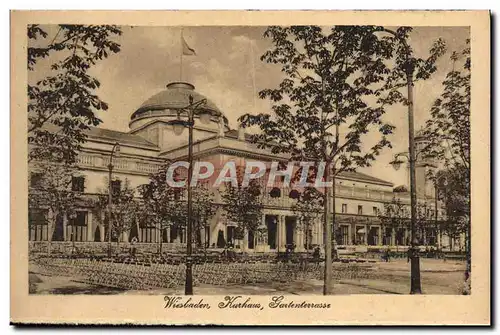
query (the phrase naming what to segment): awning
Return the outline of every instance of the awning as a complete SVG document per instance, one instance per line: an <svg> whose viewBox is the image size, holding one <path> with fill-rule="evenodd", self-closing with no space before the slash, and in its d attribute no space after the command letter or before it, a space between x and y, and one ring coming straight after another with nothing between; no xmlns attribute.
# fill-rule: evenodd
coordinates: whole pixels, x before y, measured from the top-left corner
<svg viewBox="0 0 500 335"><path fill-rule="evenodd" d="M362 234L366 233L365 232L365 229L363 228L361 228L357 230L357 233Z"/></svg>

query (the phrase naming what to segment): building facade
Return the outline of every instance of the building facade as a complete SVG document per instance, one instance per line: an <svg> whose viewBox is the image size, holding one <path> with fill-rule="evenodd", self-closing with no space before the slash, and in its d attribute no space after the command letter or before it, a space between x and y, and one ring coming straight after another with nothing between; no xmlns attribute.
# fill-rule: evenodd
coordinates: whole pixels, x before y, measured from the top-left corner
<svg viewBox="0 0 500 335"><path fill-rule="evenodd" d="M149 183L149 176L167 161L187 160L187 130L180 136L175 135L170 120L186 117L184 109L189 103L189 95L197 101L207 98L195 91L195 87L188 83L177 82L168 84L166 89L147 100L131 115L128 133L101 128L91 128L87 133L88 137L78 157L78 170L73 179L71 187L81 192L84 198L95 197L108 187L108 168L111 150L117 142L120 146L120 154L113 159L112 183L117 187L126 182L134 189ZM336 194L335 209L338 228L334 235L338 246L360 246L407 245L409 241L409 228L407 223L397 227L387 224L383 219L387 206L396 200L409 207L409 192L394 192L392 183L358 172L341 173L336 179ZM243 240L235 240L235 224L226 220L220 208L200 235L205 246L218 248L229 241L247 251L263 252L284 251L287 245L295 245L298 252L316 245L324 246L322 222L320 218L306 229L299 226L297 216L291 208L295 200L290 195L292 187L279 187L278 195L267 190L263 194L264 209L260 225L265 228L266 234L257 236L256 232L246 232ZM243 129L231 130L224 114L208 98L202 107L216 116L207 119L195 118L193 155L195 160L209 160L217 167L222 167L226 161L234 161L237 166L242 166L248 161L287 161L287 157L278 157L267 150L260 149L249 140ZM107 234L104 213L97 213L84 201L80 201L75 215L70 218L63 216L57 219L55 226L51 229L44 218L51 215L50 211L30 207L30 241L46 241L105 242ZM417 165L418 196L428 222L436 224L422 232L421 243L448 247L452 244L437 227L437 223L443 220L441 205L436 202L432 188L425 177L425 172L431 165L427 163ZM172 227L160 232L154 224L145 220L112 239L127 242L136 237L142 243L183 244L186 240L185 230ZM37 170L31 169L31 182L36 179ZM221 202L220 195L216 194L215 201Z"/></svg>

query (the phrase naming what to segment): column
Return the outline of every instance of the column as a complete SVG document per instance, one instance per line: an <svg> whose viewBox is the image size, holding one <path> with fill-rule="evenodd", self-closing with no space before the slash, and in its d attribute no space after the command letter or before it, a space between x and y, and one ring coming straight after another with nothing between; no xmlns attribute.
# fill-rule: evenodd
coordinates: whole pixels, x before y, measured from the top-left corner
<svg viewBox="0 0 500 335"><path fill-rule="evenodd" d="M167 242L165 243L170 243L171 226L169 226L166 228L166 232Z"/></svg>
<svg viewBox="0 0 500 335"><path fill-rule="evenodd" d="M284 216L280 215L279 216L278 218L279 222L279 240L280 250L281 248L284 252L284 247L286 243L286 233Z"/></svg>
<svg viewBox="0 0 500 335"><path fill-rule="evenodd" d="M316 219L313 226L312 227L312 239L311 243L314 244L321 245L319 231L319 227L322 221L320 220L322 219Z"/></svg>
<svg viewBox="0 0 500 335"><path fill-rule="evenodd" d="M243 250L247 251L248 249L248 230L246 229L244 229L244 234L242 243L243 245Z"/></svg>
<svg viewBox="0 0 500 335"><path fill-rule="evenodd" d="M436 231L437 246L439 250L440 248L441 250L441 231L439 226Z"/></svg>
<svg viewBox="0 0 500 335"><path fill-rule="evenodd" d="M270 214L270 219L273 224L273 227L275 227L275 236L274 241L275 249L278 249L279 247L279 243L281 238L280 233L281 233L280 228L279 220L279 216L271 215ZM275 226L274 224L275 222Z"/></svg>
<svg viewBox="0 0 500 335"><path fill-rule="evenodd" d="M105 228L104 224L100 224L99 226L100 234L100 242L104 242L105 240Z"/></svg>
<svg viewBox="0 0 500 335"><path fill-rule="evenodd" d="M311 229L311 234L309 243L312 245L312 244L316 244L316 227L317 223L316 220L315 220L310 223L309 229Z"/></svg>
<svg viewBox="0 0 500 335"><path fill-rule="evenodd" d="M105 218L106 216L104 211L101 211L100 216L101 214L101 222L102 222L100 226L101 226L100 229L101 241L103 242L107 242L106 235L106 231L108 228L108 223L105 222Z"/></svg>
<svg viewBox="0 0 500 335"><path fill-rule="evenodd" d="M297 247L296 249L299 250L303 250L304 242L304 232L305 231L301 230L300 231L296 229L297 237L297 241L295 243Z"/></svg>
<svg viewBox="0 0 500 335"><path fill-rule="evenodd" d="M368 225L365 224L364 227L364 244L367 245L368 245Z"/></svg>
<svg viewBox="0 0 500 335"><path fill-rule="evenodd" d="M63 241L67 241L68 237L67 236L67 223L68 219L66 214L63 214Z"/></svg>
<svg viewBox="0 0 500 335"><path fill-rule="evenodd" d="M257 230L256 232L256 238L257 236L256 243L257 241L256 246L259 245L266 245L267 243L266 244L267 239L265 239L265 236L261 236L259 232ZM265 214L262 214L261 221L261 226L266 226ZM267 236L268 232L262 234Z"/></svg>
<svg viewBox="0 0 500 335"><path fill-rule="evenodd" d="M382 236L383 236L382 233L382 226L379 226L378 231L378 243L376 244L381 245L383 245Z"/></svg>
<svg viewBox="0 0 500 335"><path fill-rule="evenodd" d="M156 230L155 231L155 241L156 243L160 243L161 234L162 232L160 228L161 228L161 225L158 225Z"/></svg>
<svg viewBox="0 0 500 335"><path fill-rule="evenodd" d="M357 235L356 237L357 232L357 228L355 222L354 222L349 225L349 226L351 230L351 234L350 237L352 245L356 245L357 243Z"/></svg>
<svg viewBox="0 0 500 335"><path fill-rule="evenodd" d="M282 234L283 238L282 240L283 246L285 246L287 241L286 240L286 216L282 216Z"/></svg>
<svg viewBox="0 0 500 335"><path fill-rule="evenodd" d="M351 245L355 244L353 243L354 237L352 233L353 229L352 228L352 223L349 223L347 226L347 245Z"/></svg>
<svg viewBox="0 0 500 335"><path fill-rule="evenodd" d="M93 219L93 215L91 211L88 211L87 214L87 241L94 241L94 230Z"/></svg>
<svg viewBox="0 0 500 335"><path fill-rule="evenodd" d="M303 249L303 230L298 230L297 228L298 222L294 230L295 235L294 236L294 242L296 246L296 249L294 250L298 251ZM306 227L302 228L305 229L305 228Z"/></svg>
<svg viewBox="0 0 500 335"><path fill-rule="evenodd" d="M183 232L181 228L178 228L177 231L177 235L174 241L176 243L180 243L181 241ZM223 230L224 237L225 239L225 233Z"/></svg>
<svg viewBox="0 0 500 335"><path fill-rule="evenodd" d="M280 215L276 216L277 224L277 244L279 247L280 251L284 251L282 249L283 243L282 224L282 217L283 216Z"/></svg>
<svg viewBox="0 0 500 335"><path fill-rule="evenodd" d="M123 233L122 231L122 242L128 242L128 239L129 235L128 231L124 231Z"/></svg>
<svg viewBox="0 0 500 335"><path fill-rule="evenodd" d="M393 227L391 230L391 245L396 245L395 233L395 229Z"/></svg>

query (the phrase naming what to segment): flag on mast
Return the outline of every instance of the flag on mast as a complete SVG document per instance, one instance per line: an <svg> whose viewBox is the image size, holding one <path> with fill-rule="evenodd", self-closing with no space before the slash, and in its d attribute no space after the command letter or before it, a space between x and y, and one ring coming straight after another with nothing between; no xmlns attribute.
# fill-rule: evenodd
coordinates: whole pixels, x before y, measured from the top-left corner
<svg viewBox="0 0 500 335"><path fill-rule="evenodd" d="M181 34L182 52L182 54L188 56L192 55L196 55L196 54L195 50L190 47L189 46L185 40L182 34Z"/></svg>

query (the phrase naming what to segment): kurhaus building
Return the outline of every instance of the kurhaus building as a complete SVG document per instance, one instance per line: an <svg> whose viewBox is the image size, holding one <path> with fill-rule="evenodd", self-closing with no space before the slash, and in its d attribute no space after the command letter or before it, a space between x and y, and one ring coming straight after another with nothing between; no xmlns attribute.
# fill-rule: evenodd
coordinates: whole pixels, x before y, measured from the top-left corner
<svg viewBox="0 0 500 335"><path fill-rule="evenodd" d="M130 117L130 132L122 132L96 127L87 132L88 137L78 158L79 171L72 186L89 198L107 188L110 153L116 143L120 144L120 155L113 158L113 170L112 181L115 188L126 181L134 188L149 183L149 176L168 160L187 160L187 130L180 135L174 134L173 126L167 121L186 117L184 109L189 103L189 95L195 102L206 98L195 90L192 84L181 82L167 84L166 89L146 100ZM336 195L335 208L339 229L336 235L337 243L342 246L406 245L409 240L409 225L401 227L386 227L380 218L386 204L398 198L404 205L409 206L409 194L405 192L394 192L392 183L358 172L343 173L336 178ZM290 196L291 188L280 187L278 192L262 192L264 208L260 225L266 228L264 236L256 236L251 232L246 232L244 240L235 240L235 225L225 219L220 208L205 228L201 238L210 247L221 247L229 241L248 251L266 252L284 250L287 245L294 244L298 251L304 250L306 237L311 245L323 245L323 229L320 218L305 231L297 226L297 215L292 210L294 199ZM242 129L230 130L226 117L208 98L201 108L221 117L195 118L193 155L195 160L207 160L220 167L228 161L235 161L236 165L243 166L248 160L270 162L278 160L287 161L286 157L279 157L252 144ZM97 220L95 213L82 202L75 217L57 220L52 240L82 242L105 242L106 228L103 220ZM147 220L141 220L129 231L121 233L120 241L129 242L135 235L141 243L177 245L186 241L185 230L169 228L162 232ZM420 202L426 209L427 217L436 219L434 210L438 209L438 221L443 219L442 212L434 197L433 184L425 179L426 169L432 168L432 163L419 161L417 165L417 194ZM30 241L47 241L49 233L46 221L37 216L34 210L30 208ZM447 248L453 241L429 225L420 241ZM425 138L416 135L417 145L421 145ZM216 195L215 201L220 202L220 196Z"/></svg>

